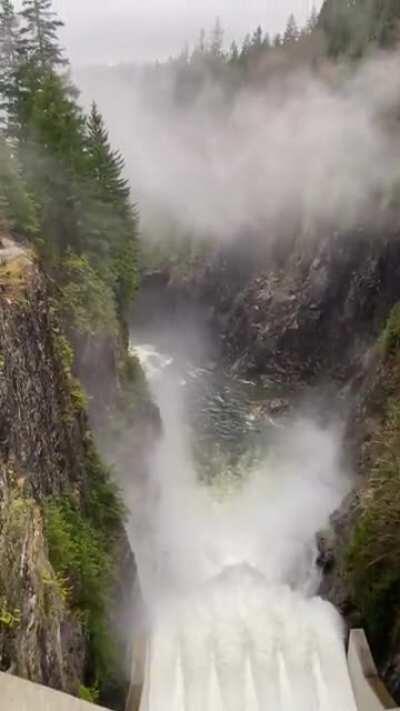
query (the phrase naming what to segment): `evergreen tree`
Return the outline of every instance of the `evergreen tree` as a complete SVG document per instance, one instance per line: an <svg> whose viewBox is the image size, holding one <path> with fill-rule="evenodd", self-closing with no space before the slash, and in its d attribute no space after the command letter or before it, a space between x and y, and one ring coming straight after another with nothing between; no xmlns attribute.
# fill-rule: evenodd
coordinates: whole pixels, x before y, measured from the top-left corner
<svg viewBox="0 0 400 711"><path fill-rule="evenodd" d="M375 38L379 45L385 48L388 47L394 47L398 42L400 38L400 5L398 0L385 0L376 10L375 15L376 31Z"/></svg>
<svg viewBox="0 0 400 711"><path fill-rule="evenodd" d="M83 184L85 179L87 159L85 152L85 121L80 109L67 91L62 77L52 71L42 74L39 68L28 63L20 71L24 91L19 91L17 105L18 133L17 134L20 158L28 184L38 203L41 235L45 241L47 257L58 258L70 247L79 253L82 249L84 238L82 231L85 192Z"/></svg>
<svg viewBox="0 0 400 711"><path fill-rule="evenodd" d="M113 150L110 144L109 137L103 118L98 109L97 104L93 103L90 115L87 122L87 143L90 159L89 163L91 176L97 188L97 193L102 200L116 207L118 211L128 215L131 209L129 204L130 190L127 179L123 177L124 161L119 151Z"/></svg>
<svg viewBox="0 0 400 711"><path fill-rule="evenodd" d="M215 24L214 28L211 34L210 43L210 53L213 58L221 58L223 53L223 45L224 31L221 24L220 18L217 18Z"/></svg>
<svg viewBox="0 0 400 711"><path fill-rule="evenodd" d="M261 50L263 43L263 34L262 27L258 26L253 35L251 39L251 47L253 51L257 52Z"/></svg>
<svg viewBox="0 0 400 711"><path fill-rule="evenodd" d="M201 66L205 54L206 48L206 34L204 29L201 29L197 43L194 47L190 59L191 64L200 64Z"/></svg>
<svg viewBox="0 0 400 711"><path fill-rule="evenodd" d="M240 60L242 63L246 63L248 58L251 51L251 39L250 34L247 34L244 39L241 50L240 55Z"/></svg>
<svg viewBox="0 0 400 711"><path fill-rule="evenodd" d="M197 48L198 52L202 55L204 55L206 47L206 33L204 28L202 28L200 32L198 45Z"/></svg>
<svg viewBox="0 0 400 711"><path fill-rule="evenodd" d="M319 18L318 12L317 12L315 4L313 4L312 10L309 18L306 25L306 33L310 34L316 30L318 26Z"/></svg>
<svg viewBox="0 0 400 711"><path fill-rule="evenodd" d="M22 19L22 28L21 33L23 40L23 48L27 58L32 62L40 66L41 70L47 70L68 64L63 55L63 52L59 45L58 36L58 32L64 23L58 19L52 8L52 0L23 0L23 8L20 14Z"/></svg>
<svg viewBox="0 0 400 711"><path fill-rule="evenodd" d="M11 0L0 0L0 128L4 130L8 129L12 111L12 107L16 92L16 74L18 63L20 44L18 21Z"/></svg>
<svg viewBox="0 0 400 711"><path fill-rule="evenodd" d="M347 54L354 57L361 56L365 51L368 45L372 43L384 48L394 46L400 38L400 3L396 0L336 0L325 0L321 10L318 24L324 32L327 39L328 54L335 57L341 54Z"/></svg>
<svg viewBox="0 0 400 711"><path fill-rule="evenodd" d="M234 41L233 41L230 47L229 54L229 62L233 64L237 64L239 57L239 50L236 42Z"/></svg>
<svg viewBox="0 0 400 711"><path fill-rule="evenodd" d="M4 138L0 138L0 216L2 227L18 231L31 236L35 236L37 229L37 218L35 206L32 198L29 193L21 173L15 154L10 146Z"/></svg>
<svg viewBox="0 0 400 711"><path fill-rule="evenodd" d="M298 41L299 37L299 31L295 17L292 13L289 17L286 28L283 38L283 44L288 45L292 44Z"/></svg>
<svg viewBox="0 0 400 711"><path fill-rule="evenodd" d="M94 216L97 237L105 247L104 264L109 266L113 275L116 298L121 311L125 310L135 291L137 284L137 214L131 203L129 182L123 175L124 161L119 151L112 149L102 116L94 102L87 124L87 145L89 160L89 171L93 186L93 197L96 210ZM101 207L100 214L97 210ZM99 214L101 219L99 224Z"/></svg>
<svg viewBox="0 0 400 711"><path fill-rule="evenodd" d="M274 48L278 48L282 46L282 38L280 34L279 33L275 35L273 39L273 46Z"/></svg>
<svg viewBox="0 0 400 711"><path fill-rule="evenodd" d="M263 50L269 50L271 47L271 41L270 37L268 33L266 33L263 39L263 41L262 46Z"/></svg>

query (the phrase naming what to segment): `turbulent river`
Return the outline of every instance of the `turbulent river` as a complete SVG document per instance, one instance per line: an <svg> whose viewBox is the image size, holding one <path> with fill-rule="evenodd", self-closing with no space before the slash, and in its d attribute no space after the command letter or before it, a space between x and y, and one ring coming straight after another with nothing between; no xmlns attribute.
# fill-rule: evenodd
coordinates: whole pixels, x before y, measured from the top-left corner
<svg viewBox="0 0 400 711"><path fill-rule="evenodd" d="M249 383L219 375L213 368L196 367L161 352L149 344L136 347L162 415L164 431L151 463L152 476L144 491L137 491L131 500L132 514L131 534L148 614L147 642L143 692L140 711L356 711L347 670L342 622L333 607L316 596L319 583L315 534L327 524L329 516L348 490L349 483L340 459L340 429L334 425L321 424L299 412L274 418L263 408L268 395Z"/></svg>

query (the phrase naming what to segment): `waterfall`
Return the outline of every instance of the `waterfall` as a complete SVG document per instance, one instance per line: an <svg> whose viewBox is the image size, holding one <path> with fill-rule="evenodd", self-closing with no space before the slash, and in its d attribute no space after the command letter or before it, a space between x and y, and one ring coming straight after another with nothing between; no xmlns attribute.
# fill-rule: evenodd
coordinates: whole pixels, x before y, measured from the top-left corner
<svg viewBox="0 0 400 711"><path fill-rule="evenodd" d="M328 522L329 515L339 504L350 483L340 467L340 436L335 428L322 429L310 421L296 420L280 433L277 448L240 483L217 497L213 486L199 483L192 457L181 393L185 379L173 369L173 360L146 345L139 352L161 410L165 431L153 461L154 477L143 499L136 501L131 532L149 616L144 686L140 711L356 711L347 668L342 620L333 607L315 595L318 584L315 533Z"/></svg>

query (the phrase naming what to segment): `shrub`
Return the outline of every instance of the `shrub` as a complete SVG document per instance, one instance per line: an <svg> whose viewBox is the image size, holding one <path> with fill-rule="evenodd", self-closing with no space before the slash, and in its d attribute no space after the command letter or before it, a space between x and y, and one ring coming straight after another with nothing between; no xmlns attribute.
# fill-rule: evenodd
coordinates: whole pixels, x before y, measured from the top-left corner
<svg viewBox="0 0 400 711"><path fill-rule="evenodd" d="M393 355L398 351L400 344L400 302L393 307L386 325L383 336L383 344L385 355Z"/></svg>
<svg viewBox="0 0 400 711"><path fill-rule="evenodd" d="M87 396L82 387L78 379L71 377L70 380L70 393L73 406L74 410L78 414L87 410L88 404L88 400Z"/></svg>
<svg viewBox="0 0 400 711"><path fill-rule="evenodd" d="M87 687L81 684L79 692L79 698L90 703L95 704L98 702L100 694L99 690L97 686L91 687Z"/></svg>
<svg viewBox="0 0 400 711"><path fill-rule="evenodd" d="M74 353L72 348L66 338L57 331L53 333L53 343L56 357L58 361L62 364L64 371L67 376L70 376L71 374L74 361Z"/></svg>
<svg viewBox="0 0 400 711"><path fill-rule="evenodd" d="M137 406L149 402L150 398L149 390L145 374L137 356L131 354L127 354L120 369L120 376L122 387L123 397L122 410L126 410L128 414L135 414Z"/></svg>

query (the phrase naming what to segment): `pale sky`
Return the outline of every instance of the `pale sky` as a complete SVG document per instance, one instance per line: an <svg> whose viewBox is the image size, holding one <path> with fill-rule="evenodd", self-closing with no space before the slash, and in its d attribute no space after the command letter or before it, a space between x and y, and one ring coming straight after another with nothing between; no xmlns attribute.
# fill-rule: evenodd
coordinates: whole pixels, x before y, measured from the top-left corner
<svg viewBox="0 0 400 711"><path fill-rule="evenodd" d="M54 0L54 6L67 25L63 39L70 58L74 64L98 63L110 63L122 61L162 59L179 51L187 41L194 42L203 26L209 28L214 24L216 16L220 17L226 31L226 42L230 43L233 38L240 39L259 24L272 34L282 30L289 14L293 12L301 24L311 9L314 0ZM316 7L320 6L322 0L316 0Z"/></svg>

